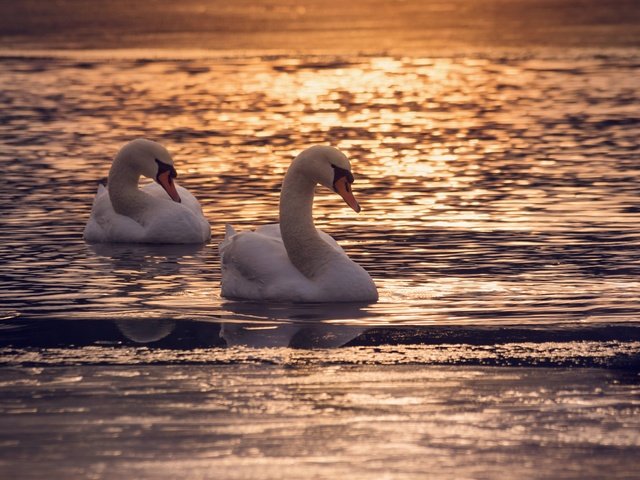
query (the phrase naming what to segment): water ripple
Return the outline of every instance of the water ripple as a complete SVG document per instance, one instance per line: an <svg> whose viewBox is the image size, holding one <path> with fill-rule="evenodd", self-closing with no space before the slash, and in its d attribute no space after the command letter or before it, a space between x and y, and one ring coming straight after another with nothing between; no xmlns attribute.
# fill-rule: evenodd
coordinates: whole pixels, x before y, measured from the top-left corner
<svg viewBox="0 0 640 480"><path fill-rule="evenodd" d="M280 182L293 155L312 143L331 143L346 151L352 159L363 212L356 217L327 192L317 194L316 224L339 240L351 256L371 272L381 291L381 302L365 309L365 314L335 319L360 324L555 324L627 323L637 322L640 263L638 184L640 61L634 56L613 54L574 57L490 56L442 58L346 56L254 57L150 59L30 58L2 57L0 142L4 187L0 193L3 309L28 317L69 318L220 318L234 314L219 296L219 264L216 247L227 221L242 229L276 221ZM213 227L212 245L190 251L133 246L89 247L80 239L98 180L106 176L112 156L123 143L141 135L164 142L176 158L182 184L197 194Z"/></svg>

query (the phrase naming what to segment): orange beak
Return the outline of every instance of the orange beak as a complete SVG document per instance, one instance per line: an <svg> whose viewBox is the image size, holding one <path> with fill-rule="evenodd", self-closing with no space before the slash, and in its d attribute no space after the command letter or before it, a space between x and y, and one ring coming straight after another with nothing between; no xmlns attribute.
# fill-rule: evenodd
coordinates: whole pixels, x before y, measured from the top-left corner
<svg viewBox="0 0 640 480"><path fill-rule="evenodd" d="M351 191L351 186L346 176L340 178L334 182L334 186L335 190L344 200L356 213L360 212L361 208Z"/></svg>
<svg viewBox="0 0 640 480"><path fill-rule="evenodd" d="M181 203L181 200L176 188L170 171L165 171L157 175L157 181L163 188L171 198L175 202Z"/></svg>

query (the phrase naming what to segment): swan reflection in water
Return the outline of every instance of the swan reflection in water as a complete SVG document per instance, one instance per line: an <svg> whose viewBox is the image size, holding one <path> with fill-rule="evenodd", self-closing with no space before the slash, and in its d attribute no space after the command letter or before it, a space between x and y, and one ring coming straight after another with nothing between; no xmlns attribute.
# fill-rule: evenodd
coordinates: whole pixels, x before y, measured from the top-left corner
<svg viewBox="0 0 640 480"><path fill-rule="evenodd" d="M193 282L201 280L191 270L195 264L205 261L206 251L204 245L193 244L177 245L119 244L103 243L86 245L96 256L94 269L98 274L87 279L88 288L95 292L99 292L102 315L92 315L112 318L117 317L126 319L151 318L171 318L174 311L163 307L175 299L180 299L184 292L190 288Z"/></svg>
<svg viewBox="0 0 640 480"><path fill-rule="evenodd" d="M195 255L205 247L197 244L160 244L156 245L138 244L118 244L100 243L89 245L90 249L97 255L111 260L109 265L103 265L103 270L110 275L115 277L115 283L119 286L117 297L114 301L119 302L126 299L147 297L157 294L157 290L161 288L165 295L177 294L185 287L178 282L174 281L168 282L157 279L177 278L182 266L181 261L183 257ZM165 318L135 318L114 320L118 330L128 339L137 343L149 343L156 342L168 336L175 330L176 320Z"/></svg>
<svg viewBox="0 0 640 480"><path fill-rule="evenodd" d="M148 288L158 288L158 285L153 285L153 279L162 286L163 292L168 288L174 291L180 291L184 286L178 281L186 257L191 257L203 251L206 246L198 244L157 244L98 243L86 245L92 252L108 262L101 262L97 267L105 276L114 278L106 280L125 293L129 293ZM170 277L171 283L167 281Z"/></svg>
<svg viewBox="0 0 640 480"><path fill-rule="evenodd" d="M257 348L274 347L309 348L334 348L343 346L370 328L365 326L347 325L335 322L354 322L361 318L370 318L372 314L365 309L369 304L364 303L306 304L269 304L246 302L227 302L222 304L221 308L231 313L221 325L220 335L226 342L228 346L244 346ZM240 319L252 319L252 321L244 321Z"/></svg>
<svg viewBox="0 0 640 480"><path fill-rule="evenodd" d="M119 331L128 339L136 343L144 344L156 342L163 339L172 333L176 327L176 321L169 319L138 319L136 320L115 320L114 322Z"/></svg>
<svg viewBox="0 0 640 480"><path fill-rule="evenodd" d="M264 304L237 302L229 302L222 305L226 312L218 321L178 321L170 319L138 319L116 320L115 323L120 332L128 339L136 343L147 344L162 341L163 347L221 347L279 348L284 347L305 349L322 348L335 348L343 346L367 331L371 327L333 323L337 321L352 321L371 315L363 309L364 305L326 304L298 305Z"/></svg>
<svg viewBox="0 0 640 480"><path fill-rule="evenodd" d="M205 247L201 245L92 244L87 246L103 261L97 267L102 273L102 280L110 286L111 294L103 300L105 315L109 315L109 302L118 308L118 318L113 321L122 335L133 342L153 346L154 342L162 342L163 347L170 348L179 344L180 348L215 346L243 346L256 348L277 347L308 348L335 348L346 344L366 331L369 327L354 325L360 318L370 320L375 313L368 311L368 303L333 303L310 304L264 303L240 301L226 301L211 313L211 317L202 321L176 319L175 310L149 308L150 303L157 302L159 296L166 298L178 296L189 286L179 282L186 269L190 268L185 259L202 253ZM122 315L123 304L131 306L129 315Z"/></svg>

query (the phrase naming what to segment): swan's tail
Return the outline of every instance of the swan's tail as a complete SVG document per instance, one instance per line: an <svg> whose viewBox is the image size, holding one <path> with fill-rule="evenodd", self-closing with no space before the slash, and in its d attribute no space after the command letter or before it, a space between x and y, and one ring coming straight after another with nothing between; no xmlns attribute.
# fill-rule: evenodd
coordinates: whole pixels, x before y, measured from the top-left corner
<svg viewBox="0 0 640 480"><path fill-rule="evenodd" d="M225 224L225 236L223 240L219 245L219 249L221 250L229 243L232 236L236 234L235 230L231 224Z"/></svg>

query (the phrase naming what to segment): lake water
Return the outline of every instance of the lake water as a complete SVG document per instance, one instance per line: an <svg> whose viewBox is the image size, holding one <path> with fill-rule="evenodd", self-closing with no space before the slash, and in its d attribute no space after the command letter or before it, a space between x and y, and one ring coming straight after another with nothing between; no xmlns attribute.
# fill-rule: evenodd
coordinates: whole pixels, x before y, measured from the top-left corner
<svg viewBox="0 0 640 480"><path fill-rule="evenodd" d="M51 52L45 56L11 54L0 58L1 279L0 304L0 474L39 479L53 468L59 478L175 478L186 471L193 478L267 478L421 478L424 471L451 478L633 478L640 449L638 368L640 340L640 114L640 55L629 50L461 54L448 56L288 55L116 52ZM380 291L380 302L369 305L266 305L224 300L219 294L220 271L217 247L228 221L240 229L277 221L278 189L289 162L303 147L329 142L351 157L362 212L356 216L336 195L318 189L315 206L316 225L337 239L350 256L370 272ZM180 182L199 198L212 227L213 241L205 246L87 245L81 238L97 185L120 146L138 136L160 141L173 153Z"/></svg>

